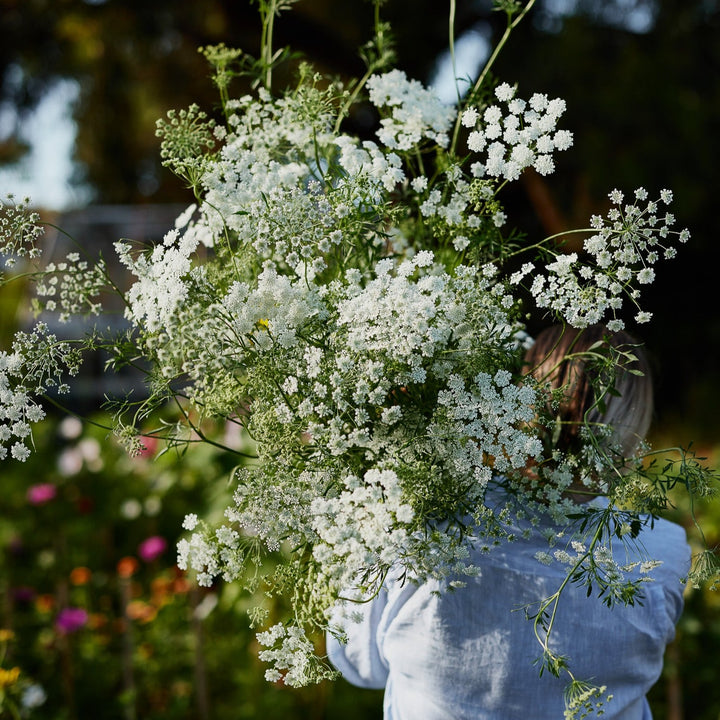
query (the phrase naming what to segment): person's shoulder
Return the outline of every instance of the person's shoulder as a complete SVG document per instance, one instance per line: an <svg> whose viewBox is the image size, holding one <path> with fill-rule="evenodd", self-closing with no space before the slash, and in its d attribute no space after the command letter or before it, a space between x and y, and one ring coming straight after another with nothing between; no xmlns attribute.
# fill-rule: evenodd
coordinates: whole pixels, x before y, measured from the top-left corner
<svg viewBox="0 0 720 720"><path fill-rule="evenodd" d="M687 545L687 534L685 528L681 525L675 522L662 518L651 518L645 518L642 534L648 541L651 537L654 543L671 549L675 547Z"/></svg>

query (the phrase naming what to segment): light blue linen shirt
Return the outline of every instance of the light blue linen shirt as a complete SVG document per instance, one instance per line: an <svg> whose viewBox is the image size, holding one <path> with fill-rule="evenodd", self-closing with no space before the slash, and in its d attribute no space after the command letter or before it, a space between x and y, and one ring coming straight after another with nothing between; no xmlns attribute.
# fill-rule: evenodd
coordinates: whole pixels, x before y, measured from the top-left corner
<svg viewBox="0 0 720 720"><path fill-rule="evenodd" d="M418 585L388 580L374 601L354 607L363 615L360 623L347 622L348 643L344 645L328 636L328 655L333 664L349 682L362 687L385 688L384 711L385 720L562 720L564 711L563 691L569 677L539 676L539 666L533 663L542 650L521 607L553 595L566 575L561 564L543 565L535 557L536 552L548 550L547 540L535 531L530 538L504 544L484 554L472 546L470 560L481 569L478 577L469 579L466 587L451 592L437 580ZM606 686L613 699L605 705L603 719L648 720L652 717L645 695L661 674L665 646L672 640L683 605L682 581L689 569L690 551L683 528L662 519L640 533L641 551L627 553L621 541L614 542L615 559L622 564L652 558L664 564L652 571L653 582L644 583L642 605L606 607L595 594L588 598L586 589L570 583L562 593L551 643L554 652L568 656L573 676Z"/></svg>

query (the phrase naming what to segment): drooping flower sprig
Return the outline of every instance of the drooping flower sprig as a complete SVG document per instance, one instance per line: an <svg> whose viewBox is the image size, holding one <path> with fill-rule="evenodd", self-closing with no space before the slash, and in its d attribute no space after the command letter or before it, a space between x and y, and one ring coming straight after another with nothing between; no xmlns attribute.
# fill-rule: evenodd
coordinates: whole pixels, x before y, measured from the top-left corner
<svg viewBox="0 0 720 720"><path fill-rule="evenodd" d="M557 237L523 243L508 227L501 190L530 168L546 176L574 138L560 123L566 103L537 93L525 100L510 83L477 87L459 107L446 106L429 90L397 69L379 72L391 57L387 28L376 13L376 38L367 52L368 74L348 88L325 81L303 65L296 87L272 93L272 17L289 2L262 0L264 48L257 62L223 46L202 49L215 68L224 118L211 120L195 105L158 123L164 163L191 187L196 199L157 245L148 250L124 240L115 244L120 263L134 277L130 287L120 292L107 266L71 254L63 263L33 266L39 248L37 222L24 205L9 204L3 216L1 251L37 283L37 311L67 319L102 313L103 292L121 293L128 326L116 341L95 329L86 336L60 339L43 322L19 334L10 352L0 352L0 454L23 460L31 450L31 424L43 418L42 396L80 370L83 351L100 347L111 355L110 368L142 360L149 379L139 401L118 401L118 433L136 447L141 421L169 401L176 405L194 440L208 440L193 417L221 417L242 426L248 445L239 456L224 524L214 526L189 512L178 552L179 566L195 570L200 584L263 577L270 591L285 594L291 601L292 619L261 632L262 657L274 664L267 678L298 686L333 674L315 653L309 634L326 628L337 602L368 599L392 569L415 581L438 576L455 585L478 570L468 563L467 535L481 536L488 545L512 539L503 521L520 508L525 515L549 513L559 522L578 509L566 497L573 477L617 475L618 458L597 442L599 428L588 429L587 452L564 458L546 447L538 431L544 388L521 375L521 356L527 340L516 287L526 285L539 308L578 328L604 320L612 330L622 326L623 299L630 298L638 323L650 317L639 305L639 286L652 282L655 261L675 255L674 238L685 243L689 234L673 230L669 190L652 202L641 188L629 204L614 190L609 216L592 218L583 256L563 252ZM569 575L606 588L613 597L635 597L641 590L608 562L601 541L615 514L591 516L577 540L583 551L562 559ZM655 511L671 484L663 477L623 484L622 501ZM379 117L376 139L359 140L341 129L356 100L369 101ZM485 505L486 490L502 474L517 498L498 511ZM258 71L255 94L233 98L228 90L234 69ZM512 28L529 8L506 0L498 3ZM527 488L527 466L543 467L545 488ZM550 626L539 637L549 670L558 664L547 649ZM273 571L263 568L266 553L279 553ZM641 521L629 518L627 538L637 535ZM183 444L187 432L164 436L170 444ZM584 706L586 695L572 691L573 702ZM524 255L521 270L506 261Z"/></svg>

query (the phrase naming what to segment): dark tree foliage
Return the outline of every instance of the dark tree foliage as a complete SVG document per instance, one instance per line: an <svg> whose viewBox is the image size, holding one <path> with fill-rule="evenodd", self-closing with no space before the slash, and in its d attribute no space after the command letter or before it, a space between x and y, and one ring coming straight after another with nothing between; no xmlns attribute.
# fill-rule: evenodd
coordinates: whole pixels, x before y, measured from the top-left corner
<svg viewBox="0 0 720 720"><path fill-rule="evenodd" d="M717 312L715 262L717 247L714 215L720 147L715 139L720 119L720 87L715 79L720 76L720 3L700 0L669 0L601 3L582 0L577 14L560 21L539 9L531 23L519 28L510 52L501 58L496 72L506 79L568 99L568 124L576 133L576 145L559 164L559 174L551 179L552 190L565 189L555 198L569 224L579 224L613 186L628 191L642 185L654 191L664 186L675 190L674 214L692 231L692 240L671 263L659 264L657 281L649 288L647 307L655 312L655 320L637 331L662 360L658 381L659 410L670 409L696 424L683 440L690 440L695 431L709 440L717 426L718 391L715 377L720 357L720 318ZM652 20L646 32L633 32L622 28L631 23L630 10L647 8Z"/></svg>

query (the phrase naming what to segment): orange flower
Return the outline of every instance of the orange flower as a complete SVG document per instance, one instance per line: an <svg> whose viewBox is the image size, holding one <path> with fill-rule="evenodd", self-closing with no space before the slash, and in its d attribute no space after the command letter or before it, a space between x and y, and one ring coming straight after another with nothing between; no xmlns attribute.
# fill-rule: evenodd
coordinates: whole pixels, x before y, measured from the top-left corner
<svg viewBox="0 0 720 720"><path fill-rule="evenodd" d="M74 585L79 586L86 585L90 581L92 574L89 568L82 566L80 566L73 569L70 574L70 582Z"/></svg>
<svg viewBox="0 0 720 720"><path fill-rule="evenodd" d="M37 597L36 602L36 608L41 612L48 613L53 609L55 604L55 600L53 596L48 594L44 594Z"/></svg>
<svg viewBox="0 0 720 720"><path fill-rule="evenodd" d="M118 575L122 578L131 578L139 568L139 562L135 557L127 556L118 561L117 568Z"/></svg>
<svg viewBox="0 0 720 720"><path fill-rule="evenodd" d="M151 622L157 616L157 610L151 605L141 600L133 600L126 606L126 613L128 618L145 623Z"/></svg>
<svg viewBox="0 0 720 720"><path fill-rule="evenodd" d="M184 577L177 577L173 582L173 589L174 593L179 594L187 593L191 588L191 583Z"/></svg>
<svg viewBox="0 0 720 720"><path fill-rule="evenodd" d="M171 595L173 588L173 580L167 577L155 577L151 583L151 601L158 609L171 602Z"/></svg>
<svg viewBox="0 0 720 720"><path fill-rule="evenodd" d="M151 580L151 590L153 595L162 596L167 595L170 591L172 583L172 580L166 576L157 576Z"/></svg>
<svg viewBox="0 0 720 720"><path fill-rule="evenodd" d="M104 614L100 613L90 613L88 620L88 627L91 629L98 629L105 626L108 622L108 618Z"/></svg>

